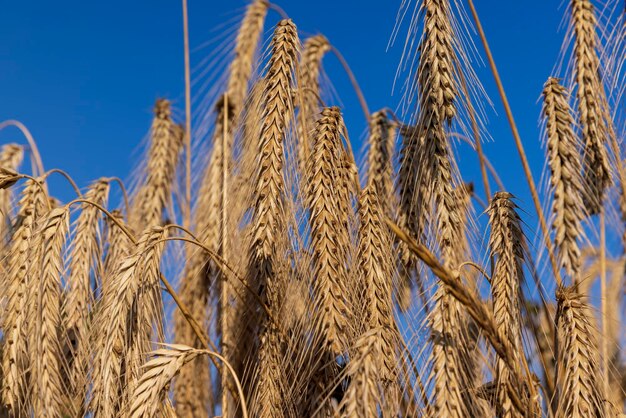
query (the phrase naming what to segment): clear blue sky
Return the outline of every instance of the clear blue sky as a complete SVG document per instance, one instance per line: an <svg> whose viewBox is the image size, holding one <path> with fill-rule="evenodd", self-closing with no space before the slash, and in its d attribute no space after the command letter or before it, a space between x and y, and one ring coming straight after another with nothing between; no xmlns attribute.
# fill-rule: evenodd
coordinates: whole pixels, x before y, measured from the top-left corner
<svg viewBox="0 0 626 418"><path fill-rule="evenodd" d="M18 119L28 126L38 142L47 168L58 167L66 169L82 187L99 176L116 175L127 178L138 156L133 152L148 129L154 100L163 96L171 99L178 108L183 109L183 61L180 1L119 1L97 2L72 0L57 2L34 0L3 2L0 21L0 119ZM564 10L558 1L534 0L523 1L477 0L477 4L535 172L539 177L543 152L540 148L538 122L540 107L538 100L544 82L551 73L562 43L563 31L559 29ZM353 68L372 110L386 106L395 107L400 99L399 93L391 94L391 88L401 49L401 42L390 50L386 50L401 0L378 1L322 0L311 1L277 0L303 33L323 33L342 52ZM496 166L508 188L520 197L522 206L530 216L533 210L501 105L489 73L480 63L477 71L496 109L488 112L488 130L495 141L485 144L485 150ZM219 36L218 25L234 28L233 19L242 16L244 0L221 1L189 0L192 49ZM365 128L365 123L347 78L332 56L325 60L325 67L342 101L352 140L359 141ZM461 146L460 159L468 180L480 183L474 155ZM0 143L22 140L17 130L10 129L0 132ZM192 54L192 65L196 67L211 49L206 47ZM280 17L272 11L267 21L274 24Z"/></svg>

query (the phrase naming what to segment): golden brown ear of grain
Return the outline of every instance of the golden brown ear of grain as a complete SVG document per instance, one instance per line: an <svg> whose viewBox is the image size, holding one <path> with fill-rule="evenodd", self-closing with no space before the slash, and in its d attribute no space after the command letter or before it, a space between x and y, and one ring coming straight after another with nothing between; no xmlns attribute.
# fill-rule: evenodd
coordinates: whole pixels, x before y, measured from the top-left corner
<svg viewBox="0 0 626 418"><path fill-rule="evenodd" d="M90 404L90 411L99 416L115 416L123 405L128 402L128 397L132 391L130 385L138 376L139 369L143 363L143 357L150 349L151 336L145 336L151 331L154 323L158 321L154 297L154 292L160 291L159 285L159 262L164 243L156 243L162 239L165 230L159 226L145 231L131 253L120 262L112 279L107 293L103 294L96 313L94 332L95 337L92 398Z"/></svg>
<svg viewBox="0 0 626 418"><path fill-rule="evenodd" d="M583 216L582 196L583 186L578 142L573 131L573 118L567 100L567 90L554 78L550 78L544 86L543 97L543 116L545 120L548 152L548 162L551 173L550 183L554 196L552 212L554 216L552 226L555 232L554 240L560 259L560 265L572 279L574 283L578 283L580 270L580 250L578 244L578 239L582 232L581 223Z"/></svg>
<svg viewBox="0 0 626 418"><path fill-rule="evenodd" d="M372 358L362 360L369 363L363 367L373 367L376 371L375 386L383 388L379 407L392 417L398 413L400 389L398 382L398 351L399 331L394 318L392 303L392 289L393 273L391 238L385 223L383 207L371 177L368 186L362 191L359 203L360 230L357 260L359 280L358 287L364 288L364 297L361 302L365 309L363 313L357 313L357 317L364 317L363 332L377 331L369 338L373 338ZM368 343L356 341L357 353L363 354L359 345Z"/></svg>
<svg viewBox="0 0 626 418"><path fill-rule="evenodd" d="M89 333L94 291L91 285L92 271L95 277L103 277L100 264L102 252L101 243L100 221L101 213L97 207L84 202L81 206L81 212L77 220L69 260L69 274L63 307L63 325L65 334L62 341L64 350L67 354L67 363L71 397L75 406L74 410L81 415L88 386L87 371L89 352ZM85 199L102 206L106 206L109 190L109 182L106 178L94 183L84 195Z"/></svg>
<svg viewBox="0 0 626 418"><path fill-rule="evenodd" d="M312 143L311 137L315 128L315 122L319 113L320 107L319 103L320 97L320 82L321 62L324 56L330 49L330 45L327 39L322 35L317 35L309 38L304 42L302 56L300 61L298 74L299 78L298 83L297 103L299 107L297 119L298 125L297 129L298 147L298 155L300 167L304 174L306 171L306 164L309 159Z"/></svg>
<svg viewBox="0 0 626 418"><path fill-rule="evenodd" d="M609 141L610 126L612 122L607 118L608 106L602 78L598 47L597 23L593 6L590 0L571 0L572 21L574 37L574 48L575 76L577 91L579 121L582 131L582 138L584 143L583 160L585 187L585 205L589 214L599 213L606 189L611 183L611 172L607 148Z"/></svg>
<svg viewBox="0 0 626 418"><path fill-rule="evenodd" d="M6 253L6 241L10 238L8 235L11 230L10 226L13 213L12 212L11 202L13 195L10 189L2 189L0 192L0 237L2 238L0 241L0 252ZM3 145L0 151L0 167L12 170L17 171L21 165L24 153L23 147L17 144L13 144L9 144Z"/></svg>
<svg viewBox="0 0 626 418"><path fill-rule="evenodd" d="M335 210L339 205L338 186L340 182L339 158L341 150L340 128L341 118L338 108L325 108L317 122L313 150L309 167L310 171L307 198L307 205L311 213L310 222L314 269L314 281L313 285L316 302L316 312L324 339L329 349L336 355L343 354L349 342L349 306L346 265L345 254L346 237L348 232L340 218L342 214Z"/></svg>
<svg viewBox="0 0 626 418"><path fill-rule="evenodd" d="M147 159L146 176L142 184L134 197L131 211L130 224L135 231L143 231L145 228L161 224L164 210L171 201L171 188L173 184L178 159L183 141L184 130L172 121L171 114L170 102L164 99L158 99L155 105L153 122L150 133L150 146Z"/></svg>
<svg viewBox="0 0 626 418"><path fill-rule="evenodd" d="M61 339L59 333L61 329L61 276L63 269L63 251L67 235L69 231L69 207L60 207L50 211L46 218L46 222L41 232L41 278L37 286L39 287L37 304L36 331L34 338L36 344L31 363L34 372L32 377L33 381L34 398L33 412L35 416L48 417L61 417L65 414L76 414L71 410L65 410L72 405L62 405L68 400L65 396L65 385L62 381L62 352Z"/></svg>
<svg viewBox="0 0 626 418"><path fill-rule="evenodd" d="M47 198L38 180L28 180L24 189L18 206L17 219L8 254L7 289L7 311L3 325L5 336L5 341L2 352L2 366L3 370L2 393L3 404L7 406L8 410L16 416L26 413L29 406L25 398L30 382L27 382L27 370L30 356L34 349L28 342L29 312L35 301L31 299L31 289L35 282L30 265L35 260L34 237L38 220L43 214L44 203Z"/></svg>
<svg viewBox="0 0 626 418"><path fill-rule="evenodd" d="M199 234L200 241L221 255L226 261L230 261L227 245L231 242L229 225L224 225L225 217L231 212L224 206L224 195L235 189L226 183L232 172L231 162L234 133L237 129L247 93L254 62L267 11L267 1L257 0L248 6L235 42L234 55L230 68L226 91L217 106L215 129L212 140L213 144L212 154L204 173L195 210L194 225ZM230 301L233 292L227 275L220 275L217 268L204 251L193 249L180 288L181 298L186 305L192 307L194 316L199 323L208 325L210 314L208 287L212 283L218 284L220 304L219 314L222 343L222 354L227 358L232 359L231 355L235 332L232 328ZM181 417L207 417L213 408L212 389L208 360L205 355L195 358L190 365L182 369L175 388L176 412ZM176 341L198 348L198 341L186 320L178 312L175 319ZM222 402L222 414L228 416L235 406L231 395L232 383L227 373L222 378L223 391Z"/></svg>
<svg viewBox="0 0 626 418"><path fill-rule="evenodd" d="M495 263L491 286L494 316L498 332L507 340L509 346L513 348L513 367L517 370L513 371L502 360L498 360L496 366L495 387L496 412L502 417L517 416L507 386L523 382L512 383L514 379L513 374L521 375L524 365L525 359L522 347L520 302L521 298L521 285L523 281L523 262L527 251L523 233L521 229L521 221L516 211L516 205L512 200L513 196L506 192L497 192L492 199L488 212L491 229L489 244L490 251L495 259Z"/></svg>
<svg viewBox="0 0 626 418"><path fill-rule="evenodd" d="M593 329L592 318L589 308L583 300L583 296L576 291L574 287L558 288L556 296L558 303L556 320L557 332L557 346L556 417L600 417L604 416L605 393L603 393L601 379L599 375L599 352L596 340L596 334Z"/></svg>
<svg viewBox="0 0 626 418"><path fill-rule="evenodd" d="M275 28L272 43L272 53L265 78L264 102L260 140L259 168L257 173L247 276L248 283L252 290L261 294L270 315L267 319L261 317L257 368L251 392L256 415L280 417L283 409L283 389L281 385L281 344L276 315L280 310L286 285L285 270L281 265L283 256L280 252L286 249L284 242L286 235L286 215L284 211L285 188L283 168L284 162L284 143L293 115L292 93L293 77L299 46L295 25L289 20L281 20Z"/></svg>

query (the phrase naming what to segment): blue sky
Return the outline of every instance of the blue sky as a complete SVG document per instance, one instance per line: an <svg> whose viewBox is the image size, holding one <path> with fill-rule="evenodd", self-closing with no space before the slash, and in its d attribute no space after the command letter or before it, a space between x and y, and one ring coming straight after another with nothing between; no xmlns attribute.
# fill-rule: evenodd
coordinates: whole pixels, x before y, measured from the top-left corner
<svg viewBox="0 0 626 418"><path fill-rule="evenodd" d="M170 98L179 109L183 109L183 61L180 1L129 1L111 0L105 3L69 0L62 3L34 0L27 2L4 2L0 16L0 119L18 119L29 127L38 143L47 168L59 167L68 171L82 187L96 177L116 175L126 179L138 158L137 147L149 128L153 101L160 96ZM532 0L525 1L477 0L477 5L536 176L541 174L543 152L540 146L538 120L540 109L538 99L544 82L554 67L562 43L563 29L559 30L564 10L558 1ZM402 46L400 42L386 51L401 1L371 1L327 0L305 1L277 1L304 34L323 33L341 51L351 65L372 110L384 107L395 107L400 99L398 90L392 96L392 85ZM495 106L488 114L488 130L494 140L485 145L485 151L498 170L508 189L520 197L520 204L530 216L533 210L509 129L489 72L482 63L476 63L476 70ZM221 1L189 0L192 49L218 38L221 31L233 29L246 4L243 0ZM332 56L325 59L326 71L339 95L352 140L358 142L365 128L365 122L347 78ZM468 180L481 183L475 156L465 147L459 147L459 160ZM0 132L0 143L22 140L17 130L10 128ZM192 53L192 64L195 68L212 51L209 46ZM69 196L69 189L59 182L56 193L62 197ZM267 21L273 25L280 17L271 11ZM403 27L399 42L407 31Z"/></svg>

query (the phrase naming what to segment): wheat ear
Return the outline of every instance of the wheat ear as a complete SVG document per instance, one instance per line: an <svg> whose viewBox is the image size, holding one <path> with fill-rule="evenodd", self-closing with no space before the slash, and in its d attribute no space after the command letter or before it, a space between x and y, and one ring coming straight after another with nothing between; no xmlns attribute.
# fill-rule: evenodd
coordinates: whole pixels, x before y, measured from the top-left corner
<svg viewBox="0 0 626 418"><path fill-rule="evenodd" d="M345 235L346 231L341 230L344 226L335 210L338 205L337 186L339 182L338 164L338 150L341 141L339 132L341 117L338 108L325 108L317 122L310 164L308 200L307 205L310 211L311 241L314 258L314 290L316 307L322 332L328 348L335 354L343 353L348 343L348 303L346 283L347 279L346 262L341 256L345 251L339 247L341 240L340 235Z"/></svg>
<svg viewBox="0 0 626 418"><path fill-rule="evenodd" d="M164 228L156 227L144 232L139 241L130 254L123 259L119 264L109 286L106 286L107 292L103 294L95 313L93 332L95 337L94 363L92 377L92 398L88 409L97 416L115 416L119 409L124 382L136 376L138 368L141 364L141 358L131 358L131 345L137 336L137 322L133 308L137 306L138 296L146 282L154 283L155 275L158 284L158 267L154 261L145 264L144 260L155 259L155 253L160 253L163 243L157 244L164 232ZM124 376L124 370L128 370L128 376Z"/></svg>
<svg viewBox="0 0 626 418"><path fill-rule="evenodd" d="M41 279L40 279L37 305L38 309L36 335L37 344L35 348L34 357L31 361L35 366L33 379L34 395L33 410L35 416L59 418L63 416L63 409L62 400L65 399L62 378L62 353L61 339L59 334L61 327L61 275L64 269L63 252L65 241L69 231L69 207L65 206L51 210L47 216L45 225L41 231L42 236L41 245Z"/></svg>
<svg viewBox="0 0 626 418"><path fill-rule="evenodd" d="M593 214L599 213L606 188L610 185L611 179L608 152L606 148L609 140L609 122L605 116L607 105L603 82L601 78L601 66L598 54L598 42L596 32L597 23L593 6L590 0L571 0L571 9L574 38L574 48L575 76L577 88L578 114L584 146L583 163L586 192L584 196L588 213Z"/></svg>
<svg viewBox="0 0 626 418"><path fill-rule="evenodd" d="M286 236L286 216L284 208L285 186L283 173L285 140L293 116L292 87L294 79L293 75L299 49L299 43L295 25L289 20L282 20L276 26L272 41L272 53L265 78L265 88L263 96L262 125L260 139L260 166L257 172L251 235L252 240L249 252L248 279L255 288L265 287L264 296L270 314L279 312L284 296L286 282L284 273L280 267L280 251ZM281 369L280 365L281 351L277 321L273 316L264 321L260 339L259 356L253 393L256 405L255 412L261 416L281 417L283 409L283 389L281 385Z"/></svg>
<svg viewBox="0 0 626 418"><path fill-rule="evenodd" d="M91 272L96 277L101 277L101 257L102 253L100 232L100 211L93 205L82 203L81 212L76 222L74 238L71 244L71 251L69 257L69 274L63 307L63 315L64 329L66 334L64 344L68 345L69 356L67 360L70 371L72 397L78 405L82 406L85 395L89 340L90 318L93 301L93 290L91 284ZM95 182L83 197L88 200L105 207L109 191L109 182L106 178Z"/></svg>
<svg viewBox="0 0 626 418"><path fill-rule="evenodd" d="M573 118L568 104L567 90L554 78L550 78L544 86L543 95L543 116L545 120L548 154L548 162L551 173L550 184L554 194L553 209L553 228L555 232L555 245L560 257L560 265L576 284L579 280L580 264L581 253L578 244L578 239L582 232L581 223L583 216L582 196L583 184L581 173L581 163L577 139L573 131Z"/></svg>
<svg viewBox="0 0 626 418"><path fill-rule="evenodd" d="M35 285L29 271L35 252L33 248L33 235L35 231L37 218L41 215L42 202L47 198L43 193L42 183L35 180L28 180L22 192L17 215L18 222L13 226L14 230L10 245L8 256L9 261L6 281L7 303L7 312L3 322L4 338L4 346L2 352L2 367L3 371L2 392L2 401L12 414L19 416L23 411L27 391L26 370L28 366L28 335L27 331L29 306L33 305L34 301L29 299L30 293L29 288Z"/></svg>
<svg viewBox="0 0 626 418"><path fill-rule="evenodd" d="M385 399L387 403L384 408L392 417L399 406L393 403L398 394L399 387L397 381L398 371L397 344L399 334L394 318L392 306L392 288L393 274L391 238L383 219L384 214L382 203L372 182L362 191L359 203L359 216L361 224L359 234L359 240L357 260L359 268L359 287L365 287L365 297L362 303L366 308L364 317L367 323L366 330L379 330L376 334L374 364L385 391Z"/></svg>
<svg viewBox="0 0 626 418"><path fill-rule="evenodd" d="M378 367L376 355L380 353L376 349L376 345L380 338L380 329L374 329L364 334L355 341L354 354L345 371L350 380L350 383L340 405L342 418L355 417L366 417L371 418L380 417L379 412L384 396L381 392L380 379L380 375L381 371Z"/></svg>
<svg viewBox="0 0 626 418"><path fill-rule="evenodd" d="M603 404L605 397L599 371L599 351L592 323L593 322L589 308L583 300L583 296L572 287L564 287L557 289L556 295L558 303L556 320L557 338L557 376L556 380L557 402L555 417L559 418L563 417L604 417L604 408Z"/></svg>
<svg viewBox="0 0 626 418"><path fill-rule="evenodd" d="M315 128L315 122L319 111L320 83L319 79L321 70L321 62L324 56L330 49L330 45L327 39L322 35L317 35L309 38L304 42L301 60L299 65L298 102L299 107L297 132L298 144L298 154L301 170L305 171L311 148L310 136L313 132Z"/></svg>
<svg viewBox="0 0 626 418"><path fill-rule="evenodd" d="M495 259L495 264L491 286L494 316L498 332L507 340L509 346L513 348L513 367L518 367L517 373L522 369L521 363L523 358L521 331L521 313L520 309L521 291L521 284L523 280L523 264L526 250L526 246L519 216L516 212L516 206L512 199L512 194L505 192L496 192L493 197L488 210L491 229L489 244L490 251ZM498 360L496 368L496 408L498 415L503 417L516 416L516 412L512 404L508 391L507 386L511 384L512 373L508 366L502 360Z"/></svg>
<svg viewBox="0 0 626 418"><path fill-rule="evenodd" d="M150 148L148 154L146 177L142 185L137 192L134 199L130 219L131 226L137 231L141 231L148 227L161 224L163 211L170 202L171 190L176 170L176 166L183 142L184 130L172 121L171 114L170 102L164 99L158 99L155 105L153 120L150 133Z"/></svg>

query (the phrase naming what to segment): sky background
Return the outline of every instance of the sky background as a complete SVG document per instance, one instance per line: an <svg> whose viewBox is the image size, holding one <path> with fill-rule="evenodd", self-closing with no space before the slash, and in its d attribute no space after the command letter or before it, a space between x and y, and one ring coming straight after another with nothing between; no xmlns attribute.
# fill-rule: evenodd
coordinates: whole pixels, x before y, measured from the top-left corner
<svg viewBox="0 0 626 418"><path fill-rule="evenodd" d="M139 144L149 129L155 98L168 97L183 115L184 99L182 22L180 1L129 1L111 0L105 3L73 0L58 2L34 0L3 2L0 27L0 119L18 119L30 129L39 146L46 168L60 167L69 172L82 188L101 175L128 178L139 157ZM478 0L476 5L498 66L536 177L540 177L544 153L539 142L539 98L543 84L555 66L564 34L561 24L564 8L558 1L532 0L523 1ZM385 107L396 108L402 96L397 89L392 96L392 88L406 30L402 28L396 45L387 50L401 0L376 1L318 0L314 1L276 0L304 34L322 33L340 50L352 67L372 111ZM221 1L189 0L192 63L198 83L194 85L194 96L199 97L209 90L201 87L208 54L228 35L230 40L247 3L243 0ZM520 198L519 204L531 218L533 209L509 128L490 74L483 63L475 62L475 69L495 106L487 111L487 128L493 140L484 145L485 152L497 168L507 188ZM366 123L348 79L333 56L327 56L323 65L341 100L341 104L355 150L361 150ZM481 182L475 155L467 146L459 146L458 156L466 181ZM0 143L24 140L16 129L8 128L0 132ZM52 192L63 198L71 198L69 187L57 180ZM266 25L266 39L271 35L271 28L281 17L270 11Z"/></svg>

